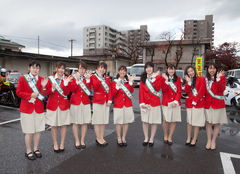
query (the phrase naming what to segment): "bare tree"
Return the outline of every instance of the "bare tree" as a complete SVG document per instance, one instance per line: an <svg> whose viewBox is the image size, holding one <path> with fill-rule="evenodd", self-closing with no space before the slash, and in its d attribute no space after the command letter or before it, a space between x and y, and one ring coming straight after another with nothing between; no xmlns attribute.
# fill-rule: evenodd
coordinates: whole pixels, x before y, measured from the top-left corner
<svg viewBox="0 0 240 174"><path fill-rule="evenodd" d="M198 55L199 50L197 50L197 48L202 40L202 37L196 36L198 37L192 37L192 41L193 49L192 53L191 66L193 66L193 60L195 55Z"/></svg>
<svg viewBox="0 0 240 174"><path fill-rule="evenodd" d="M136 64L138 61L140 56L142 56L143 52L143 42L144 42L141 38L141 37L138 32L139 31L131 31L131 33L127 38L127 36L115 45L115 50L117 55L120 55L125 56L129 58L133 61L133 64Z"/></svg>
<svg viewBox="0 0 240 174"><path fill-rule="evenodd" d="M159 48L160 46L160 50L166 50L165 52L165 56L164 61L165 59L165 65L168 66L167 57L168 59L168 54L169 54L171 49L173 45L175 40L174 40L176 36L176 33L172 31L164 31L166 32L162 32L160 35L160 37L161 39L166 41L166 44L160 45Z"/></svg>

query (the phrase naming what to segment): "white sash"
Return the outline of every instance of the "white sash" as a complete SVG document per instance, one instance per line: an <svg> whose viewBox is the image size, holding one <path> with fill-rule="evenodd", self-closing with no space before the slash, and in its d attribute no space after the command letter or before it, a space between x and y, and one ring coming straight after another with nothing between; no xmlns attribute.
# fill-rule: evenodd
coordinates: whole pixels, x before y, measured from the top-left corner
<svg viewBox="0 0 240 174"><path fill-rule="evenodd" d="M109 87L105 81L105 80L102 79L95 74L94 74L97 78L100 82L101 80L101 83L103 87L107 93L108 95L109 91Z"/></svg>
<svg viewBox="0 0 240 174"><path fill-rule="evenodd" d="M39 94L39 96L37 97L41 102L44 98L44 97L39 91L37 87L33 81L30 79L32 78L31 75L27 74L25 75L23 75L28 84L33 92L33 93L38 92Z"/></svg>
<svg viewBox="0 0 240 174"><path fill-rule="evenodd" d="M177 92L177 88L175 84L173 82L171 78L169 84L172 89L175 93Z"/></svg>
<svg viewBox="0 0 240 174"><path fill-rule="evenodd" d="M153 94L158 97L162 96L161 95L161 93L157 91L156 92L152 85L149 79L147 77L146 82L146 84L148 88L151 92Z"/></svg>
<svg viewBox="0 0 240 174"><path fill-rule="evenodd" d="M206 87L208 92L212 97L217 99L220 100L224 100L224 96L219 95L215 95L210 88L208 81L208 80L209 79L205 78L206 83Z"/></svg>
<svg viewBox="0 0 240 174"><path fill-rule="evenodd" d="M91 93L89 89L87 87L83 82L81 79L81 77L78 81L74 75L73 76L77 83L85 93L88 97Z"/></svg>
<svg viewBox="0 0 240 174"><path fill-rule="evenodd" d="M49 78L52 84L56 83L57 84L56 89L61 96L65 98L66 98L68 97L64 95L63 92L62 87L61 89L60 85L56 80L54 76L49 76Z"/></svg>
<svg viewBox="0 0 240 174"><path fill-rule="evenodd" d="M122 83L121 84L121 88L130 100L131 99L132 99L133 96L126 86ZM116 79L114 81L117 85L118 80Z"/></svg>
<svg viewBox="0 0 240 174"><path fill-rule="evenodd" d="M198 92L194 86L194 89L191 88L191 90L195 98L198 94ZM193 80L192 83L193 85Z"/></svg>

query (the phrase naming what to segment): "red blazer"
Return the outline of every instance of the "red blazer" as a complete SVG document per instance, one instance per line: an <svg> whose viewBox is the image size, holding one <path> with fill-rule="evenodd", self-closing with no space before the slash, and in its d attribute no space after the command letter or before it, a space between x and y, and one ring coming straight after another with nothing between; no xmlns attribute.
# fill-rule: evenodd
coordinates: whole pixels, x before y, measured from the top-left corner
<svg viewBox="0 0 240 174"><path fill-rule="evenodd" d="M35 105L34 103L30 103L27 101L31 99L31 95L33 92L24 77L25 76L20 76L20 77L16 91L17 96L21 98L22 99L21 102L20 106L19 111L23 113L30 114L35 110L35 112L39 114L44 112L44 107L43 102L36 98ZM38 76L38 80L36 85L39 90L39 91L42 95L46 95L47 94L46 90L43 90L42 87L41 82L43 79L42 77Z"/></svg>
<svg viewBox="0 0 240 174"><path fill-rule="evenodd" d="M56 89L54 90L56 91L52 92L52 84L50 80L49 80L46 87L47 91L49 96L46 108L52 111L55 111L58 107L63 111L69 109L69 103L68 98L65 98L60 95ZM62 79L60 86L64 92L62 93L66 96L69 95L70 91L70 87L69 83L68 86L64 86L64 82ZM66 76L65 78L67 78Z"/></svg>
<svg viewBox="0 0 240 174"><path fill-rule="evenodd" d="M226 108L225 107L225 101L223 100L219 100L215 98L212 97L209 93L207 89L206 90L205 98L206 104L206 109L209 109L210 107L210 106L214 109ZM223 76L221 76L220 81L216 82L218 81L213 82L211 88L212 92L216 95L223 95L224 89L225 91L226 78Z"/></svg>
<svg viewBox="0 0 240 174"><path fill-rule="evenodd" d="M160 100L160 98L151 93L151 92L148 88L146 84L143 84L140 80L139 93L139 104L145 103L143 104L148 105L146 104L153 106L151 107L159 106L161 105ZM155 90L158 91L161 89L162 77L159 75L158 75L153 83L152 81L151 83L152 85Z"/></svg>
<svg viewBox="0 0 240 174"><path fill-rule="evenodd" d="M80 105L82 103L85 105L90 104L89 96L87 96L87 95L77 83L76 85L76 80L73 78L70 83L69 86L70 84L70 89L72 93L71 97L70 104L76 105ZM90 83L86 83L86 79L85 78L82 80L83 82L90 91L91 91L91 81Z"/></svg>
<svg viewBox="0 0 240 174"><path fill-rule="evenodd" d="M206 89L205 84L205 78L203 77L199 77L197 76L195 87L198 92L198 94L195 98L192 92L191 91L191 86L189 86L187 81L186 80L185 86L185 90L184 90L187 95L188 93L188 98L187 96L185 104L186 108L191 108L193 107L192 103L193 101L197 103L194 107L197 108L204 108L205 106L205 99L204 97Z"/></svg>
<svg viewBox="0 0 240 174"><path fill-rule="evenodd" d="M106 92L101 83L101 81L99 81L95 75L92 75L91 78L91 82L94 90L93 103L101 104L103 105L104 103L108 103L108 101L112 101L111 86L110 77L105 75L105 81L109 87L109 90L108 95Z"/></svg>
<svg viewBox="0 0 240 174"><path fill-rule="evenodd" d="M114 106L112 107L117 108L123 108L124 106L127 107L131 107L132 105L132 100L127 97L127 96L122 89L117 90L116 88L116 84L113 80L112 83L112 95L114 98ZM128 81L127 83L124 83L124 84L132 94L134 91L133 85L129 85Z"/></svg>
<svg viewBox="0 0 240 174"><path fill-rule="evenodd" d="M171 87L165 83L165 79L163 77L162 86L162 90L163 94L162 101L162 105L167 106L169 105L167 104L174 101L174 100L178 101L180 107L181 105L181 101L180 101L182 94L181 78L178 76L177 82L176 80L174 83L175 84L177 88L177 92L175 93Z"/></svg>

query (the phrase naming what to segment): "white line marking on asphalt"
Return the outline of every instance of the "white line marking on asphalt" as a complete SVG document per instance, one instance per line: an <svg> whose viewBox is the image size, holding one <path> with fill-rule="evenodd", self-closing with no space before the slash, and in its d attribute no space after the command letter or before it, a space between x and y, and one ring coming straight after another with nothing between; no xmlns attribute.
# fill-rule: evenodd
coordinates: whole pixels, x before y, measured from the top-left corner
<svg viewBox="0 0 240 174"><path fill-rule="evenodd" d="M0 107L5 108L17 110L19 110L19 108L12 107L8 106L0 105Z"/></svg>
<svg viewBox="0 0 240 174"><path fill-rule="evenodd" d="M0 125L6 124L9 123L15 122L20 120L20 118L16 119L8 121L7 121L0 123Z"/></svg>
<svg viewBox="0 0 240 174"><path fill-rule="evenodd" d="M240 160L240 155L233 154L222 152L220 152L221 159L223 167L224 173L227 174L234 174L236 173L233 165L231 160L231 156L233 158L239 158Z"/></svg>

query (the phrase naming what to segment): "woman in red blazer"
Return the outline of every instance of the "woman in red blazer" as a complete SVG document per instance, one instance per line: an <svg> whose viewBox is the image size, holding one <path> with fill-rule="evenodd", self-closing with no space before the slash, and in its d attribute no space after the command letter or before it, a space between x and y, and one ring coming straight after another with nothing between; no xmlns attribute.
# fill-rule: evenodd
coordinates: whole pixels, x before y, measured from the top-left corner
<svg viewBox="0 0 240 174"><path fill-rule="evenodd" d="M20 113L20 116L22 131L26 134L25 137L26 150L25 155L28 159L32 160L37 159L34 157L41 158L42 156L41 152L38 150L38 146L40 138L40 132L45 130L45 119L43 101L44 95L46 95L45 88L49 78L43 78L38 75L41 68L41 66L37 61L33 61L28 65L29 73L20 77L17 88L16 93L21 99L21 104L19 109ZM34 150L35 157L33 154L31 148L32 134L34 134L33 138L34 142Z"/></svg>
<svg viewBox="0 0 240 174"><path fill-rule="evenodd" d="M53 141L53 146L54 152L58 153L64 151L64 145L67 129L66 125L70 125L69 100L68 102L67 96L70 92L70 87L68 84L72 78L73 77L65 77L64 74L66 67L65 63L61 62L58 62L55 67L56 73L55 75L49 76L49 81L46 87L49 96L47 105L46 120L46 124L52 126L51 130ZM61 140L60 149L57 142L57 127L61 125Z"/></svg>
<svg viewBox="0 0 240 174"><path fill-rule="evenodd" d="M197 141L198 131L199 133L199 127L203 127L205 124L205 109L204 111L205 105L205 97L204 99L205 91L205 79L206 78L197 76L196 70L195 68L191 66L187 66L185 69L185 77L184 77L186 81L185 86L185 93L189 95L187 96L186 100L185 105L187 109L187 121L188 125L187 127L188 137L186 143L186 145L193 146L195 146ZM191 142L191 136L192 126L194 126L194 136Z"/></svg>
<svg viewBox="0 0 240 174"><path fill-rule="evenodd" d="M134 115L132 107L132 94L134 91L133 85L133 81L136 75L133 75L128 78L127 74L127 70L126 66L122 65L118 68L118 74L116 78L112 83L112 95L114 98L114 124L116 124L117 142L118 146L127 146L126 137L126 136L128 129L128 123L132 123L134 120ZM123 123L123 130L122 139L121 136L121 126Z"/></svg>
<svg viewBox="0 0 240 174"><path fill-rule="evenodd" d="M75 139L75 143L74 144L77 149L85 149L86 147L85 142L85 138L87 130L87 124L92 122L91 121L91 108L90 103L89 96L91 93L91 82L90 84L91 71L89 71L86 75L87 65L85 62L81 61L82 62L79 62L77 66L79 71L72 76L73 78L71 82L70 83L72 95L71 96L70 105L71 103L70 112L70 120L73 124L72 128ZM78 135L78 125L81 124L81 143L80 143Z"/></svg>
<svg viewBox="0 0 240 174"><path fill-rule="evenodd" d="M218 72L218 68L216 64L214 63L210 63L207 67L207 71L206 73L207 77L205 81L206 83L206 92L205 96L206 104L206 121L207 121L206 125L206 129L208 141L207 140L206 149L216 150L216 139L218 135L220 128L220 123L226 124L228 123L226 113L225 103L223 93L225 89L226 79L224 75L224 71L222 71ZM214 127L213 136L211 140L212 128L212 124L214 124Z"/></svg>
<svg viewBox="0 0 240 174"><path fill-rule="evenodd" d="M176 67L172 64L170 64L167 69L167 73L162 75L166 81L162 83L162 93L163 91L162 103L163 119L164 119L163 123L164 139L164 143L165 143L171 146L172 144L172 136L174 132L176 126L176 122L181 122L181 101L180 101L182 93L181 78L176 75ZM168 130L168 123L170 123L169 134L169 136L167 132Z"/></svg>
<svg viewBox="0 0 240 174"><path fill-rule="evenodd" d="M143 146L145 146L149 144L150 147L154 145L154 139L157 129L157 124L161 124L161 118L160 99L161 93L160 95L159 91L161 88L161 84L162 78L159 71L157 73L153 73L154 68L154 64L151 62L147 62L145 65L145 69L141 76L141 78L139 90L139 100L141 111L141 119L143 123L143 130L145 138L143 142ZM148 124L151 124L151 135L150 140L148 137Z"/></svg>
<svg viewBox="0 0 240 174"><path fill-rule="evenodd" d="M106 75L107 65L106 63L102 62L97 66L96 73L97 74L92 75L91 78L91 82L94 90L93 103L93 107L92 124L94 124L94 128L96 136L96 144L103 146L105 146L108 144L104 139L104 137L105 125L109 123L109 106L110 106L112 102L111 87L110 77Z"/></svg>

